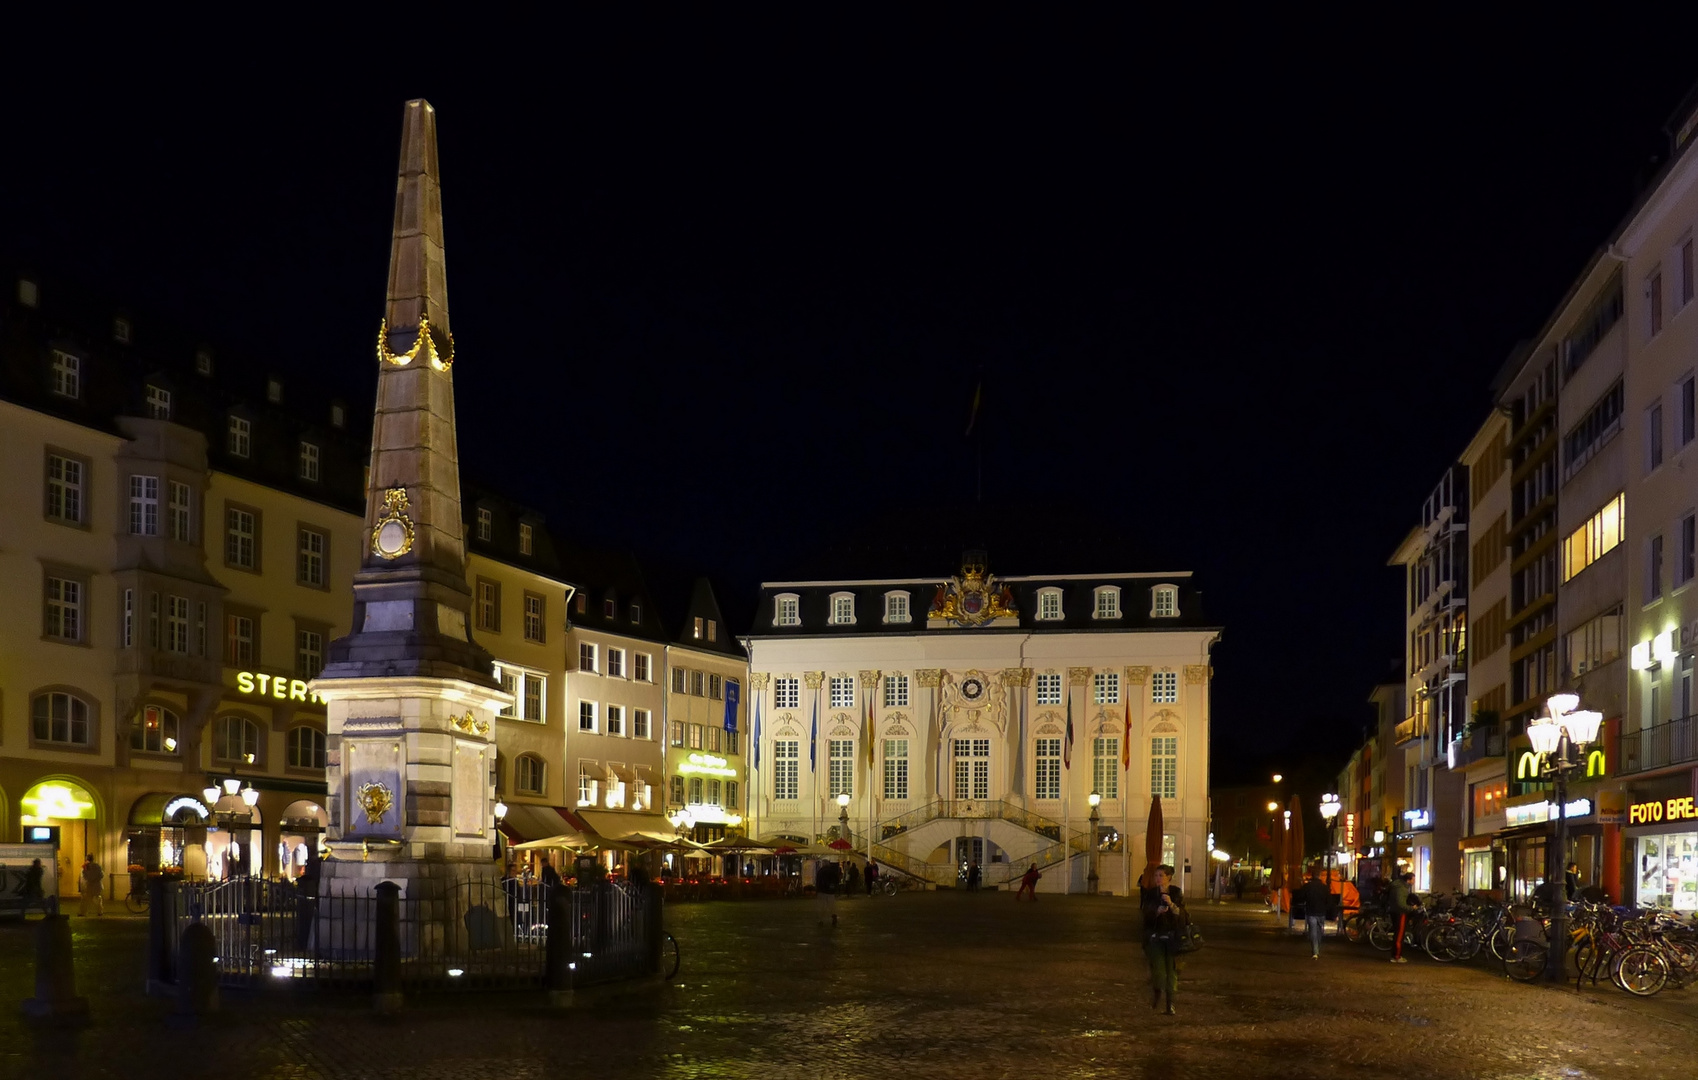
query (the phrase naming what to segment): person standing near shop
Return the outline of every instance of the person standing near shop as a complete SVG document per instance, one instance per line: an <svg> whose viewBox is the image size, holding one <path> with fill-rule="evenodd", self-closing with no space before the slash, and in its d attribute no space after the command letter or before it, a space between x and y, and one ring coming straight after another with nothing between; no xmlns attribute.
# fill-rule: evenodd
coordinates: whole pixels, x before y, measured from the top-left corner
<svg viewBox="0 0 1698 1080"><path fill-rule="evenodd" d="M1396 934L1393 945L1393 955L1390 962L1399 964L1408 962L1402 955L1403 946L1408 920L1417 910L1417 898L1412 897L1413 883L1415 875L1411 872L1407 872L1394 878L1389 891L1389 911L1396 921L1395 928Z"/></svg>
<svg viewBox="0 0 1698 1080"><path fill-rule="evenodd" d="M1332 895L1330 888L1320 877L1320 868L1311 865L1307 882L1298 890L1296 899L1304 904L1306 926L1313 959L1319 959L1321 944L1324 936L1325 922Z"/></svg>
<svg viewBox="0 0 1698 1080"><path fill-rule="evenodd" d="M1576 862L1570 861L1565 868L1564 884L1566 901L1573 904L1578 899L1580 891L1580 877L1578 871L1578 866Z"/></svg>
<svg viewBox="0 0 1698 1080"><path fill-rule="evenodd" d="M87 854L79 876L79 917L87 917L91 899L97 916L104 916L103 879L103 871L91 854Z"/></svg>
<svg viewBox="0 0 1698 1080"><path fill-rule="evenodd" d="M837 864L831 860L821 860L816 868L816 904L819 916L819 925L824 928L828 914L831 927L838 926L838 917L836 909L837 894L841 880L841 872Z"/></svg>
<svg viewBox="0 0 1698 1080"><path fill-rule="evenodd" d="M1172 866L1162 865L1156 869L1153 881L1140 886L1140 906L1143 919L1144 946L1150 974L1152 994L1152 1008L1160 1008L1165 995L1167 1015L1175 1015L1174 1001L1178 984L1177 966L1178 940L1182 920L1186 918L1182 892L1170 884L1173 872Z"/></svg>

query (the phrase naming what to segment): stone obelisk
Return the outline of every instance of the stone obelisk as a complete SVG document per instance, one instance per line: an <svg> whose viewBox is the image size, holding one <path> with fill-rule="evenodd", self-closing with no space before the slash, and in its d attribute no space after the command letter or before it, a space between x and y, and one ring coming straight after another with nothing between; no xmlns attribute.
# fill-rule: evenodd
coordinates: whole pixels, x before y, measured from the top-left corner
<svg viewBox="0 0 1698 1080"><path fill-rule="evenodd" d="M328 701L328 847L321 891L327 895L363 894L381 880L396 880L413 897L439 896L450 883L494 876L494 715L513 701L493 676L492 657L470 638L453 392L454 349L448 314L434 109L418 99L405 106L386 310L376 345L378 380L361 562L355 575L352 630L330 645L327 665L311 687Z"/></svg>

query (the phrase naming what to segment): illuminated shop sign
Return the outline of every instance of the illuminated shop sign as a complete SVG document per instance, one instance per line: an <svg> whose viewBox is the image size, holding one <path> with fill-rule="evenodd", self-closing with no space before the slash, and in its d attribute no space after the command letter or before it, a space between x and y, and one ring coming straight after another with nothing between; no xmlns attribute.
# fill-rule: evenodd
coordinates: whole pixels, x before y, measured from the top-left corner
<svg viewBox="0 0 1698 1080"><path fill-rule="evenodd" d="M1629 808L1628 817L1628 824L1645 824L1698 819L1698 808L1693 797L1685 796L1632 804Z"/></svg>
<svg viewBox="0 0 1698 1080"><path fill-rule="evenodd" d="M1507 826L1515 826L1538 823L1555 820L1558 815L1557 803L1546 801L1527 804L1512 805L1505 808L1506 822ZM1577 798L1566 803L1566 817L1571 819L1588 816L1593 812L1593 804L1589 798Z"/></svg>
<svg viewBox="0 0 1698 1080"><path fill-rule="evenodd" d="M327 700L309 690L307 681L240 670L237 674L236 687L239 693L285 701L295 701L325 704Z"/></svg>
<svg viewBox="0 0 1698 1080"><path fill-rule="evenodd" d="M1425 809L1406 810L1403 815L1412 829L1420 829L1430 827L1431 823L1431 815L1429 810Z"/></svg>
<svg viewBox="0 0 1698 1080"><path fill-rule="evenodd" d="M1525 750L1520 755L1517 766L1516 779L1536 781L1540 779L1543 756L1531 750ZM1586 760L1586 778L1601 778L1607 776L1607 760L1603 749L1594 749L1588 753Z"/></svg>
<svg viewBox="0 0 1698 1080"><path fill-rule="evenodd" d="M166 804L163 813L164 819L168 822L174 819L178 813L184 810L190 810L204 821L210 816L208 809L201 801L187 796L177 798Z"/></svg>
<svg viewBox="0 0 1698 1080"><path fill-rule="evenodd" d="M728 767L727 759L709 754L691 753L686 761L680 764L678 771L682 774L691 774L724 777L737 777L737 770Z"/></svg>

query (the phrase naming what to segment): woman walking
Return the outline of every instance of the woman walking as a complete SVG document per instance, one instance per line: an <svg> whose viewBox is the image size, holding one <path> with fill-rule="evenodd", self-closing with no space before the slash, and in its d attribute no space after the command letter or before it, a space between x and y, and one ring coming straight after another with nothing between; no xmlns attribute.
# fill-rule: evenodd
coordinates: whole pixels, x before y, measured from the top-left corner
<svg viewBox="0 0 1698 1080"><path fill-rule="evenodd" d="M1177 960L1179 931L1186 916L1182 891L1170 884L1174 868L1163 864L1155 872L1154 881L1141 884L1140 894L1145 950L1150 972L1153 1008L1161 1008L1164 995L1167 1015L1175 1015L1174 1001L1178 986Z"/></svg>

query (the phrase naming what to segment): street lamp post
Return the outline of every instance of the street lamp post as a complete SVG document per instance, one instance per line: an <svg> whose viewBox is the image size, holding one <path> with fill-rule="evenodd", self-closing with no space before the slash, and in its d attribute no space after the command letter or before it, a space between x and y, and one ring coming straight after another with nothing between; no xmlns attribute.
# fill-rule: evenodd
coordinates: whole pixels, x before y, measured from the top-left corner
<svg viewBox="0 0 1698 1080"><path fill-rule="evenodd" d="M1090 850L1090 860L1087 881L1087 895L1097 895L1099 886L1098 862L1099 856L1099 828L1101 795L1093 790L1087 798L1090 807L1089 822Z"/></svg>
<svg viewBox="0 0 1698 1080"><path fill-rule="evenodd" d="M1327 825L1328 836L1326 856L1324 862L1327 886L1330 892L1333 882L1332 876L1337 846L1336 838L1337 818L1343 806L1336 792L1324 795L1320 805L1320 811ZM1342 928L1342 912L1341 918L1340 931ZM1342 898L1342 887L1339 892Z"/></svg>
<svg viewBox="0 0 1698 1080"><path fill-rule="evenodd" d="M1555 982L1566 981L1566 950L1568 942L1567 896L1564 886L1568 854L1567 785L1569 776L1582 767L1584 748L1597 738L1603 715L1595 711L1577 709L1579 697L1571 693L1558 693L1547 700L1547 715L1528 723L1526 733L1535 753L1541 756L1540 777L1554 781L1557 807L1555 853L1547 855L1547 867L1555 864L1555 874L1547 872L1547 885L1557 885L1550 891L1554 908L1546 977Z"/></svg>

